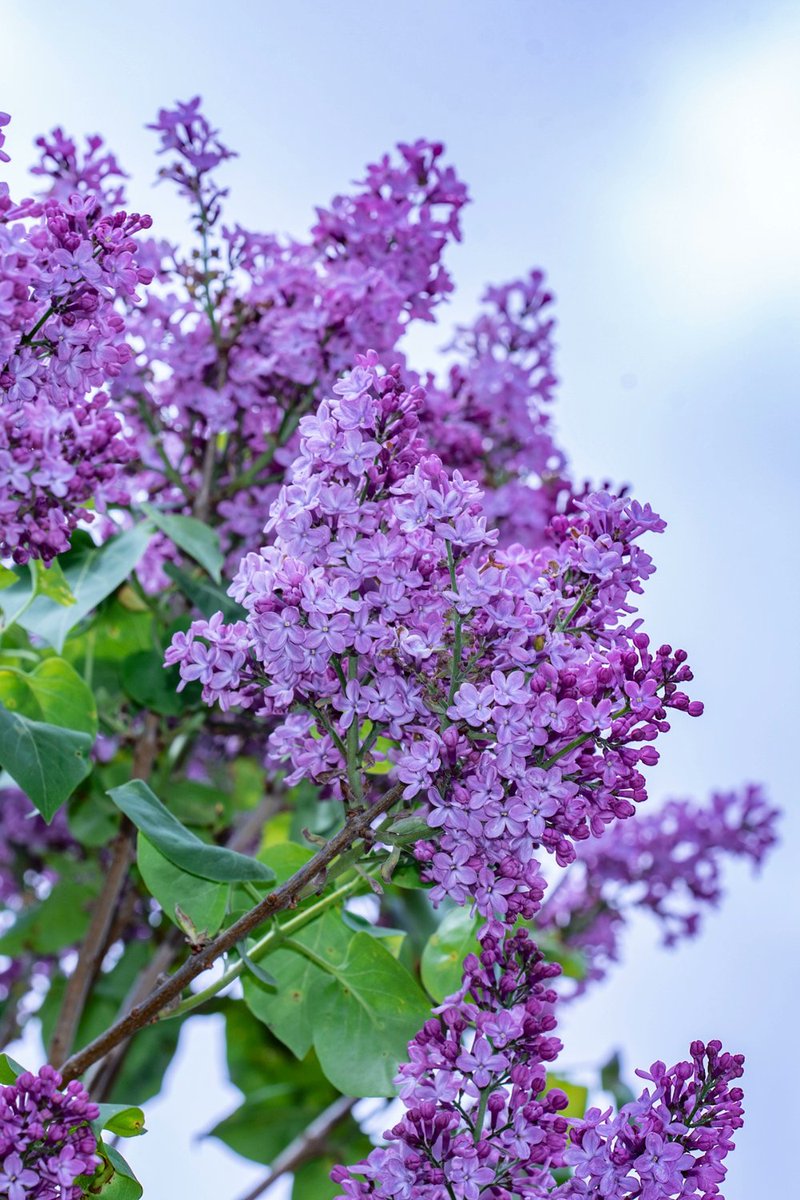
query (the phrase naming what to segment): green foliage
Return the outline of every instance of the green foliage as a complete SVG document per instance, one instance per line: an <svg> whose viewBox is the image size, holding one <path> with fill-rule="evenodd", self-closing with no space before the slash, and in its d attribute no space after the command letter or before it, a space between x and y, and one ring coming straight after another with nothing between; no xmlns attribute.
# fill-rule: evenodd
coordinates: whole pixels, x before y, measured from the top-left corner
<svg viewBox="0 0 800 1200"><path fill-rule="evenodd" d="M246 610L230 597L223 588L212 583L206 578L193 575L173 563L165 562L164 571L203 616L210 618L217 610L223 613L226 623L247 618Z"/></svg>
<svg viewBox="0 0 800 1200"><path fill-rule="evenodd" d="M100 1111L99 1116L91 1124L95 1134L99 1137L102 1131L107 1131L114 1136L128 1138L142 1135L146 1132L144 1114L141 1108L122 1104L98 1104Z"/></svg>
<svg viewBox="0 0 800 1200"><path fill-rule="evenodd" d="M272 882L275 874L264 863L221 846L207 844L181 824L142 780L134 780L121 786L110 789L109 794L117 806L164 857L181 870L206 880L222 883L249 881L256 882Z"/></svg>
<svg viewBox="0 0 800 1200"><path fill-rule="evenodd" d="M178 716L197 698L198 688L192 689L188 696L186 692L178 693L176 689L180 680L178 668L164 669L163 652L150 649L137 651L124 659L121 664L120 681L125 692L140 707L165 716Z"/></svg>
<svg viewBox="0 0 800 1200"><path fill-rule="evenodd" d="M462 980L464 958L470 953L478 954L481 949L476 937L481 921L463 908L457 908L448 913L437 930L430 937L423 952L421 962L421 975L423 984L435 1001L440 1002L459 988Z"/></svg>
<svg viewBox="0 0 800 1200"><path fill-rule="evenodd" d="M156 849L141 832L137 841L137 863L144 883L150 893L158 902L167 917L180 928L187 932L186 916L199 935L193 940L199 941L202 935L212 936L220 929L225 917L231 885L211 881L189 873L176 866Z"/></svg>
<svg viewBox="0 0 800 1200"><path fill-rule="evenodd" d="M314 997L318 1010L314 1031L314 1045L326 1076L344 1093L357 1096L391 1096L395 1090L393 1081L398 1065L406 1056L408 1043L430 1014L429 1005L421 990L406 969L398 963L381 943L364 933L357 933L351 941L346 958L334 975L316 987Z"/></svg>
<svg viewBox="0 0 800 1200"><path fill-rule="evenodd" d="M90 753L94 738L88 734L33 720L9 710L0 703L0 764L27 795L46 821L50 821L77 786L92 771Z"/></svg>
<svg viewBox="0 0 800 1200"><path fill-rule="evenodd" d="M38 663L32 671L24 671L5 662L0 663L0 701L6 709L36 721L79 731L95 737L97 730L97 709L93 693L81 677L67 661L59 657L50 657Z"/></svg>
<svg viewBox="0 0 800 1200"><path fill-rule="evenodd" d="M358 1096L393 1095L393 1079L399 1062L405 1057L407 1044L430 1013L427 1000L409 972L380 941L364 932L352 932L335 912L329 910L269 955L269 968L278 982L278 993L270 992L252 978L244 981L245 1000L252 1012L301 1059L313 1045L326 1077L344 1093Z"/></svg>
<svg viewBox="0 0 800 1200"><path fill-rule="evenodd" d="M209 1131L208 1136L216 1137L239 1154L266 1165L328 1105L336 1098L337 1092L325 1078L313 1053L306 1054L299 1064L290 1052L278 1041L241 1004L229 1003L226 1014L228 1068L232 1082L245 1093L246 1099L240 1107Z"/></svg>
<svg viewBox="0 0 800 1200"><path fill-rule="evenodd" d="M25 1068L10 1056L4 1053L0 1055L0 1085L8 1085L13 1084L17 1077L24 1072Z"/></svg>
<svg viewBox="0 0 800 1200"><path fill-rule="evenodd" d="M216 583L220 583L222 566L224 561L217 532L197 519L192 517L161 512L150 504L144 504L144 510L155 525L178 547L183 550L206 570Z"/></svg>
<svg viewBox="0 0 800 1200"><path fill-rule="evenodd" d="M13 925L0 937L0 954L15 957L30 953L38 955L55 954L78 943L85 933L89 923L91 906L97 893L100 877L99 869L95 863L73 863L63 858L60 863L61 877L45 899L31 904L18 913Z"/></svg>
<svg viewBox="0 0 800 1200"><path fill-rule="evenodd" d="M125 1159L114 1147L99 1141L97 1150L103 1161L95 1176L91 1181L87 1181L87 1194L93 1197L97 1196L104 1200L139 1200L144 1191Z"/></svg>
<svg viewBox="0 0 800 1200"><path fill-rule="evenodd" d="M103 600L119 587L135 567L145 550L152 534L152 525L140 524L115 536L98 548L86 534L77 533L73 538L72 547L60 560L64 580L74 599L74 603L66 607L54 603L50 596L40 594L18 619L20 624L46 641L60 654L70 631ZM8 598L13 589L7 589L4 599Z"/></svg>

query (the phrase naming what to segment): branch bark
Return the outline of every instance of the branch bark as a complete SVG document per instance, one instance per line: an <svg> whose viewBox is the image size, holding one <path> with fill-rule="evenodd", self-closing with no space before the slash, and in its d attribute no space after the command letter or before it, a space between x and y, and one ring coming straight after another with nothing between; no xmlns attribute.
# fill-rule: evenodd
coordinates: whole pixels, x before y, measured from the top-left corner
<svg viewBox="0 0 800 1200"><path fill-rule="evenodd" d="M64 997L49 1048L49 1062L59 1069L71 1051L86 1002L107 951L117 909L135 857L135 828L125 817L113 845L111 862L106 872L102 890L94 905L88 929L80 949L77 963L67 982ZM136 746L132 768L132 778L145 779L149 776L156 756L158 739L158 717L148 712L143 734Z"/></svg>
<svg viewBox="0 0 800 1200"><path fill-rule="evenodd" d="M240 1200L258 1200L281 1176L294 1171L323 1150L329 1135L351 1112L356 1102L354 1098L340 1096L327 1108L295 1139L275 1158L267 1176Z"/></svg>
<svg viewBox="0 0 800 1200"><path fill-rule="evenodd" d="M158 1020L161 1013L176 1000L190 983L256 928L275 915L296 905L304 891L315 884L334 860L357 842L369 838L375 818L389 810L401 797L403 788L401 783L391 789L368 809L355 813L318 853L285 883L265 897L262 901L195 954L144 1000L97 1038L65 1062L60 1070L65 1083L75 1079L139 1029Z"/></svg>

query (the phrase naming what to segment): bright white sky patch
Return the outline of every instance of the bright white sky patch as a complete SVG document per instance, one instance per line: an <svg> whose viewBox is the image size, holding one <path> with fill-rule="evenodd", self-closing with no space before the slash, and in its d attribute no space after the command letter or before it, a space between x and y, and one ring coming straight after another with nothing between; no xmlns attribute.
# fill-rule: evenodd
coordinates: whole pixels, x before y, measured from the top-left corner
<svg viewBox="0 0 800 1200"><path fill-rule="evenodd" d="M705 45L703 62L672 59L673 68L649 149L642 153L633 175L624 181L625 217L618 228L622 252L650 277L653 302L667 313L723 325L752 314L754 308L790 297L797 303L800 285L800 25L796 21L720 47L716 61Z"/></svg>

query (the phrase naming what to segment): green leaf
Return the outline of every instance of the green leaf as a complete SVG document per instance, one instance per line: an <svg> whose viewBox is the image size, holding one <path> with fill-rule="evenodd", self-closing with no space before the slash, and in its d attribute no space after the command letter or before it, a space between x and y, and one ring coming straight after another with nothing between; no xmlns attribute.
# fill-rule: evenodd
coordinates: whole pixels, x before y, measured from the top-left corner
<svg viewBox="0 0 800 1200"><path fill-rule="evenodd" d="M121 681L126 693L140 706L163 715L172 716L180 715L187 707L187 701L193 698L177 691L181 673L177 667L165 668L162 654L151 649L137 652L124 660L121 667ZM199 690L194 687L193 691L199 699Z"/></svg>
<svg viewBox="0 0 800 1200"><path fill-rule="evenodd" d="M67 661L58 657L51 657L38 664L32 672L24 672L15 667L0 667L0 700L8 710L38 721L61 727L73 729L95 736L97 732L97 710L93 693L83 679Z"/></svg>
<svg viewBox="0 0 800 1200"><path fill-rule="evenodd" d="M245 1103L209 1132L238 1153L266 1165L335 1098L336 1092L324 1077L312 1052L300 1062L238 1001L226 1002L226 1040L228 1068L231 1080L247 1097Z"/></svg>
<svg viewBox="0 0 800 1200"><path fill-rule="evenodd" d="M470 953L478 954L481 949L476 937L480 924L480 919L471 916L467 910L459 908L448 913L437 930L432 934L424 949L421 962L421 975L423 984L435 1001L440 1002L459 988L462 982L464 958Z"/></svg>
<svg viewBox="0 0 800 1200"><path fill-rule="evenodd" d="M220 610L226 622L230 623L239 620L244 620L247 615L246 610L229 596L222 588L210 583L205 579L199 579L171 562L166 562L163 567L164 571L203 615L208 619Z"/></svg>
<svg viewBox="0 0 800 1200"><path fill-rule="evenodd" d="M24 1073L25 1068L10 1056L4 1053L0 1055L0 1085L9 1085L13 1084L18 1076Z"/></svg>
<svg viewBox="0 0 800 1200"><path fill-rule="evenodd" d="M117 806L165 858L184 871L203 879L221 883L244 882L270 882L274 880L274 872L257 860L223 847L207 844L180 823L165 807L147 784L140 780L133 781L112 789L108 793Z"/></svg>
<svg viewBox="0 0 800 1200"><path fill-rule="evenodd" d="M60 654L68 634L82 619L104 599L116 590L138 563L152 535L152 527L149 523L138 525L113 537L99 548L88 539L73 539L74 548L60 558L64 579L76 601L67 607L57 605L47 596L38 596L18 620L20 624L46 641Z"/></svg>
<svg viewBox="0 0 800 1200"><path fill-rule="evenodd" d="M277 886L283 884L309 861L314 857L314 851L293 842L282 842L265 847L260 850L257 857L273 871Z"/></svg>
<svg viewBox="0 0 800 1200"><path fill-rule="evenodd" d="M582 1118L585 1114L588 1095L588 1088L574 1083L556 1075L548 1073L546 1077L546 1090L557 1088L565 1093L569 1102L568 1106L560 1112L560 1116Z"/></svg>
<svg viewBox="0 0 800 1200"><path fill-rule="evenodd" d="M301 1060L312 1047L314 1038L315 1012L312 997L315 983L327 981L325 971L298 953L285 948L279 948L267 957L268 968L278 983L278 994L264 988L253 978L243 978L244 999L249 1009ZM294 935L294 940L305 946L316 955L333 966L344 961L353 935L344 925L335 912L328 910Z"/></svg>
<svg viewBox="0 0 800 1200"><path fill-rule="evenodd" d="M359 933L352 938L346 959L333 976L314 984L312 1000L314 1011L314 1046L325 1075L344 1094L356 1096L391 1096L395 1094L394 1079L399 1063L407 1057L407 1044L430 1015L428 1001L408 971L395 960L382 944L367 934Z"/></svg>
<svg viewBox="0 0 800 1200"><path fill-rule="evenodd" d="M139 1200L143 1193L143 1189L125 1160L114 1147L100 1141L97 1149L103 1160L87 1190L87 1194L93 1197L98 1196L103 1200Z"/></svg>
<svg viewBox="0 0 800 1200"><path fill-rule="evenodd" d="M20 583L20 577L15 572L0 564L0 591Z"/></svg>
<svg viewBox="0 0 800 1200"><path fill-rule="evenodd" d="M48 568L41 560L31 560L31 566L33 577L34 594L48 597L61 606L69 606L76 603L76 599L64 576L63 572L58 560L54 560Z"/></svg>
<svg viewBox="0 0 800 1200"><path fill-rule="evenodd" d="M226 914L230 885L213 882L182 870L160 853L141 832L138 837L137 863L146 887L157 901L168 918L179 928L183 929L184 925L178 917L178 909L187 916L197 930L211 936L220 929Z"/></svg>
<svg viewBox="0 0 800 1200"><path fill-rule="evenodd" d="M220 547L217 532L194 517L165 513L146 503L143 508L155 525L192 558L203 567L218 585L221 578L221 570L224 560Z"/></svg>
<svg viewBox="0 0 800 1200"><path fill-rule="evenodd" d="M122 1104L99 1104L99 1116L91 1122L91 1127L98 1137L103 1130L107 1130L112 1135L125 1138L139 1136L146 1132L144 1114L141 1108Z"/></svg>
<svg viewBox="0 0 800 1200"><path fill-rule="evenodd" d="M48 822L92 769L90 754L94 738L87 734L35 721L9 711L0 703L0 763Z"/></svg>

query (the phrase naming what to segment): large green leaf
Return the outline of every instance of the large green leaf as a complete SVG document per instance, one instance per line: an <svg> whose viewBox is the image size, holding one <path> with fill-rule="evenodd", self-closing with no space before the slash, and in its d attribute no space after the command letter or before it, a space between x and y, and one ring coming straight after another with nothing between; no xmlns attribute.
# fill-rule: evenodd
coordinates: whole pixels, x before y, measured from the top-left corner
<svg viewBox="0 0 800 1200"><path fill-rule="evenodd" d="M27 795L45 819L49 821L78 785L91 771L90 754L94 738L88 734L32 720L8 710L0 703L0 764Z"/></svg>
<svg viewBox="0 0 800 1200"><path fill-rule="evenodd" d="M93 693L83 679L67 661L57 656L41 661L32 672L24 672L15 667L0 667L0 701L7 709L37 721L72 729L95 736L97 732L97 710Z"/></svg>
<svg viewBox="0 0 800 1200"><path fill-rule="evenodd" d="M464 960L468 953L480 953L480 947L476 935L480 924L480 920L470 915L467 909L458 908L447 914L439 927L428 940L421 958L421 975L423 984L432 997L439 1003L461 986Z"/></svg>
<svg viewBox="0 0 800 1200"><path fill-rule="evenodd" d="M313 1044L316 1013L313 999L315 984L325 983L328 977L324 969L295 951L281 948L270 954L262 961L278 983L278 991L265 989L255 978L248 976L243 981L244 998L249 1009L299 1058L304 1058ZM329 910L294 935L294 940L304 946L334 969L346 958L349 945L354 935L343 923L338 913Z"/></svg>
<svg viewBox="0 0 800 1200"><path fill-rule="evenodd" d="M56 603L49 597L40 594L19 618L19 623L49 643L60 653L69 632L93 609L104 599L117 589L138 563L152 535L153 527L148 523L143 523L113 537L97 548L88 538L74 538L74 548L60 558L64 580L76 602L66 607ZM8 589L4 596L4 600L16 589Z"/></svg>
<svg viewBox="0 0 800 1200"><path fill-rule="evenodd" d="M64 606L75 604L75 598L65 578L60 564L56 558L48 567L40 560L32 560L30 565L33 575L33 586L36 595L47 596L58 604Z"/></svg>
<svg viewBox="0 0 800 1200"><path fill-rule="evenodd" d="M275 877L271 869L257 860L223 847L207 844L181 824L142 780L134 780L121 786L110 789L109 794L116 805L165 858L184 871L204 879L220 883L251 882L272 882Z"/></svg>
<svg viewBox="0 0 800 1200"><path fill-rule="evenodd" d="M204 568L216 583L220 582L222 565L224 561L217 532L199 520L193 517L163 512L148 504L143 508L155 525L192 558Z"/></svg>
<svg viewBox="0 0 800 1200"><path fill-rule="evenodd" d="M186 929L186 921L181 919L180 914L185 914L199 934L213 935L219 930L225 917L230 889L230 884L216 883L186 872L176 866L160 853L141 832L138 838L137 863L146 887L158 902L168 917L181 929Z"/></svg>
<svg viewBox="0 0 800 1200"><path fill-rule="evenodd" d="M343 1093L355 1096L390 1096L395 1093L394 1080L399 1062L407 1058L407 1044L430 1015L429 1003L409 972L397 962L383 944L366 933L357 933L351 941L346 958L334 975L315 985L313 995L314 1017L314 1046L326 1077Z"/></svg>
<svg viewBox="0 0 800 1200"><path fill-rule="evenodd" d="M121 681L126 693L140 706L163 715L172 716L180 715L190 704L194 694L199 699L199 689L195 688L188 698L185 692L179 693L177 689L180 679L180 673L177 667L165 668L163 654L151 649L135 652L123 661L121 668Z"/></svg>
<svg viewBox="0 0 800 1200"><path fill-rule="evenodd" d="M226 623L246 619L247 611L229 596L223 589L203 578L198 578L174 564L167 561L164 565L164 571L203 615L208 618L218 611L222 612Z"/></svg>

